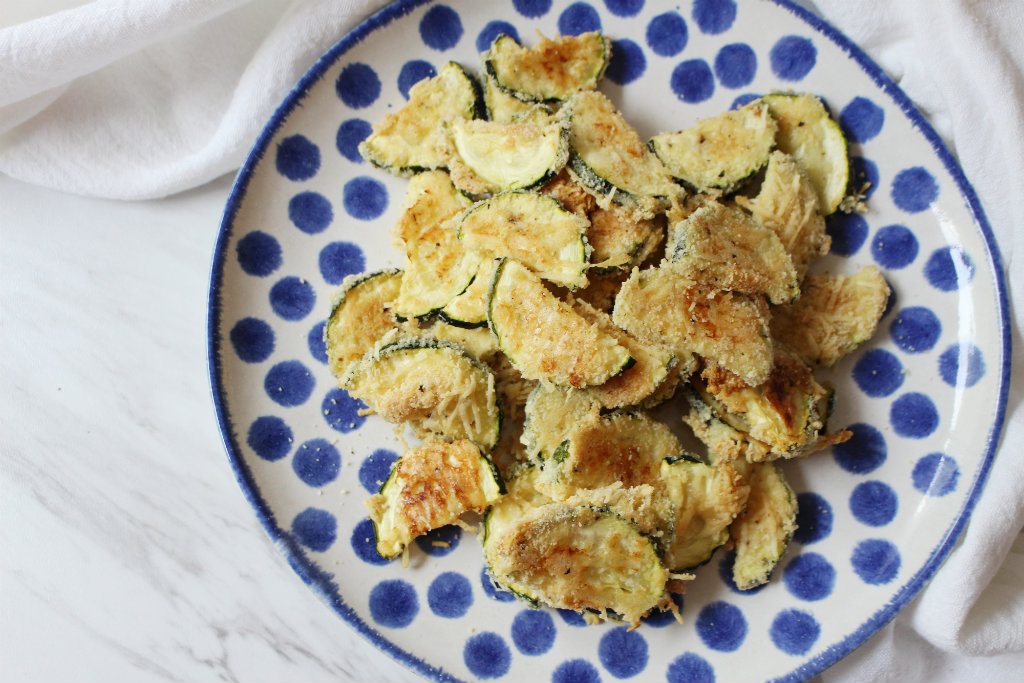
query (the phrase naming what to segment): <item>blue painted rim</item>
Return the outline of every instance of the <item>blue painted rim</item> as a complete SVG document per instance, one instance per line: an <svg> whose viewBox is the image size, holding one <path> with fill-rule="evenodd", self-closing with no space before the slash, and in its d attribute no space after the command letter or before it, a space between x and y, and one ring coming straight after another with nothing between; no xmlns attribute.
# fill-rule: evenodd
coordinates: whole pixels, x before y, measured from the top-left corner
<svg viewBox="0 0 1024 683"><path fill-rule="evenodd" d="M230 191L213 256L208 304L208 367L214 406L230 464L246 498L253 507L263 527L301 579L358 632L391 657L428 678L446 683L460 681L447 671L431 665L399 647L364 621L341 598L339 588L328 574L319 569L287 531L281 527L262 496L236 440L221 381L221 346L216 334L221 315L218 293L221 289L226 253L235 218L247 191L255 167L286 118L303 101L310 89L341 57L375 31L435 0L400 0L370 16L326 52L301 79L276 110L246 158ZM928 559L892 599L852 633L776 681L803 681L836 663L892 620L923 588L944 561L966 525L988 477L1004 423L1011 366L1011 338L1008 300L1001 257L994 236L976 193L950 151L916 106L867 54L831 25L791 0L767 0L787 10L844 51L898 107L927 140L964 197L986 245L999 314L1002 360L996 413L987 437L983 456L962 509Z"/></svg>

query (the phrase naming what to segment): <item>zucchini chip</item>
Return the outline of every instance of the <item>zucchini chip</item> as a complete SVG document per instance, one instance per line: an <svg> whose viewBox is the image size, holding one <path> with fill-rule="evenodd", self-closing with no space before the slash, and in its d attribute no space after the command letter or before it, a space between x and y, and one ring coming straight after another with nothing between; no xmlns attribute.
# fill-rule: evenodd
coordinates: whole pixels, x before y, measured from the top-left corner
<svg viewBox="0 0 1024 683"><path fill-rule="evenodd" d="M550 116L553 112L552 108L544 104L524 101L502 90L491 76L485 76L483 90L484 101L488 120L498 123L529 122L537 122Z"/></svg>
<svg viewBox="0 0 1024 683"><path fill-rule="evenodd" d="M665 235L664 222L659 216L652 219L638 218L618 205L613 204L605 208L597 207L589 213L590 226L587 231L587 240L592 249L591 258L591 272L601 274L627 270L649 258L661 246Z"/></svg>
<svg viewBox="0 0 1024 683"><path fill-rule="evenodd" d="M723 461L744 460L751 462L770 460L768 446L749 437L722 420L691 384L685 386L685 397L689 405L689 412L683 415L682 421L690 427L697 438L705 445L709 462L714 465Z"/></svg>
<svg viewBox="0 0 1024 683"><path fill-rule="evenodd" d="M524 377L576 388L601 384L628 368L633 361L628 350L616 342L614 338L597 330L547 289L539 278L516 261L506 258L497 267L491 290L488 309L488 319L491 330L497 337L499 347Z"/></svg>
<svg viewBox="0 0 1024 683"><path fill-rule="evenodd" d="M528 456L536 461L541 462L554 456L557 451L563 454L568 447L566 440L575 427L589 417L598 415L600 405L584 392L567 390L539 382L528 397L525 406L525 420L522 437Z"/></svg>
<svg viewBox="0 0 1024 683"><path fill-rule="evenodd" d="M337 378L341 378L349 365L363 357L388 332L399 327L392 310L392 305L399 295L402 272L396 268L364 274L346 276L335 296L330 315L323 332L331 371Z"/></svg>
<svg viewBox="0 0 1024 683"><path fill-rule="evenodd" d="M352 397L362 400L385 420L395 423L407 422L416 430L455 439L470 439L488 451L498 442L500 430L500 411L495 390L495 379L489 368L454 344L426 339L404 339L385 344L363 359L351 365L342 384Z"/></svg>
<svg viewBox="0 0 1024 683"><path fill-rule="evenodd" d="M611 44L600 32L595 31L573 36L563 36L553 39L543 39L532 49L525 48L510 36L503 34L496 38L483 58L485 71L500 89L524 101L531 102L564 100L579 90L593 90L602 76L610 58Z"/></svg>
<svg viewBox="0 0 1024 683"><path fill-rule="evenodd" d="M486 455L473 442L466 440L447 441L440 439L431 439L418 447L405 451L395 464L379 493L372 496L366 503L376 531L378 553L385 558L397 557L413 539L431 530L457 521L462 514L469 511L481 512L505 492L501 477Z"/></svg>
<svg viewBox="0 0 1024 683"><path fill-rule="evenodd" d="M440 314L442 319L451 325L468 328L484 327L487 323L487 304L491 281L497 264L497 259L484 258L481 262L470 285L441 309Z"/></svg>
<svg viewBox="0 0 1024 683"><path fill-rule="evenodd" d="M454 184L463 190L477 195L515 189L527 189L547 182L565 166L569 152L569 130L561 121L542 124L525 122L509 123L497 123L492 121L455 119L448 125L453 156L449 164Z"/></svg>
<svg viewBox="0 0 1024 683"><path fill-rule="evenodd" d="M731 536L735 546L735 557L733 569L733 580L739 590L749 590L767 582L786 549L790 539L796 529L797 499L784 477L782 472L774 463L739 463L743 476L750 488L745 510L731 525Z"/></svg>
<svg viewBox="0 0 1024 683"><path fill-rule="evenodd" d="M587 285L588 250L585 237L588 221L576 214L566 210L552 197L532 192L515 191L503 193L477 203L462 215L458 225L458 237L466 248L492 258L511 257L544 279L571 288L581 287Z"/></svg>
<svg viewBox="0 0 1024 683"><path fill-rule="evenodd" d="M420 171L446 167L447 160L439 144L444 133L442 123L454 118L469 119L478 118L483 112L482 93L476 80L455 62L449 62L433 77L419 82L410 89L408 102L398 111L387 115L374 127L370 136L359 145L361 155L372 164L396 176L407 176Z"/></svg>
<svg viewBox="0 0 1024 683"><path fill-rule="evenodd" d="M697 191L706 192L713 190L731 192L743 181L754 174L765 165L774 146L777 128L775 121L764 102L756 101L741 108L725 112L714 117L700 120L693 126L679 132L658 134L648 144L674 178Z"/></svg>

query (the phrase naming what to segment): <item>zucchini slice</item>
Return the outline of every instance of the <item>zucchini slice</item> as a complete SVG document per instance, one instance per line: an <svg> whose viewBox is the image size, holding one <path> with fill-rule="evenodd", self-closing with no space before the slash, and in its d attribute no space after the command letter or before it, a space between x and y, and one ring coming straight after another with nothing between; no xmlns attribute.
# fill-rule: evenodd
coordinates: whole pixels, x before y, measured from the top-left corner
<svg viewBox="0 0 1024 683"><path fill-rule="evenodd" d="M446 171L437 170L421 173L412 178L407 189L405 210L393 230L393 239L405 255L405 266L399 296L395 304L395 313L403 317L421 317L442 308L469 287L482 260L481 256L466 249L458 239L457 224L459 213L471 205L470 201L454 187Z"/></svg>
<svg viewBox="0 0 1024 683"><path fill-rule="evenodd" d="M682 421L690 427L697 438L705 445L709 462L714 465L724 461L745 460L751 462L768 460L769 446L752 439L722 420L691 384L685 386L685 397L689 405L689 411L682 416Z"/></svg>
<svg viewBox="0 0 1024 683"><path fill-rule="evenodd" d="M458 237L466 248L492 258L511 257L544 279L572 288L585 286L588 255L585 233L589 223L585 218L566 210L552 197L532 192L514 191L500 194L477 203L462 215L458 227Z"/></svg>
<svg viewBox="0 0 1024 683"><path fill-rule="evenodd" d="M875 266L867 266L852 276L817 274L807 274L804 280L801 297L791 304L775 308L772 314L771 329L773 337L789 347L806 362L813 366L830 366L871 337L885 309L890 293L889 285Z"/></svg>
<svg viewBox="0 0 1024 683"><path fill-rule="evenodd" d="M731 536L735 546L735 559L733 569L733 580L739 590L749 590L767 582L786 549L796 528L797 500L782 472L774 463L740 464L742 473L750 488L746 508L731 525Z"/></svg>
<svg viewBox="0 0 1024 683"><path fill-rule="evenodd" d="M527 189L545 183L565 166L569 152L569 131L564 122L557 121L541 124L527 122L499 123L490 121L454 119L449 127L454 157L449 164L455 185L474 194L491 193L515 189ZM464 181L459 180L464 174L470 176Z"/></svg>
<svg viewBox="0 0 1024 683"><path fill-rule="evenodd" d="M800 292L795 269L788 253L777 235L757 222L742 210L710 200L683 220L671 226L666 247L668 257L679 264L680 272L690 279L722 289L754 294L766 294L772 303L784 303L794 300Z"/></svg>
<svg viewBox="0 0 1024 683"><path fill-rule="evenodd" d="M376 532L378 553L385 558L397 557L413 539L429 531L454 522L464 513L470 511L481 512L505 492L502 480L496 468L476 444L468 440L454 440L431 439L418 447L405 451L392 468L390 475L377 493L366 502Z"/></svg>
<svg viewBox="0 0 1024 683"><path fill-rule="evenodd" d="M358 360L374 347L378 340L391 330L400 327L392 311L392 305L398 296L403 273L395 268L380 271L347 276L336 293L324 332L324 336L330 369L336 378L342 378L349 364Z"/></svg>
<svg viewBox="0 0 1024 683"><path fill-rule="evenodd" d="M595 31L573 36L563 36L553 39L543 39L532 49L525 48L510 36L503 34L496 38L483 58L485 71L500 89L526 102L565 100L577 90L593 90L603 74L610 58L611 48L610 41L599 32Z"/></svg>
<svg viewBox="0 0 1024 683"><path fill-rule="evenodd" d="M457 63L449 62L433 77L419 82L410 89L408 102L397 112L386 115L373 129L371 135L358 146L362 156L372 164L394 175L405 176L425 170L445 168L447 160L439 145L443 135L442 123L454 118L469 119L478 118L483 112L482 92L476 80Z"/></svg>
<svg viewBox="0 0 1024 683"><path fill-rule="evenodd" d="M818 195L821 213L826 216L836 211L847 193L850 178L848 148L847 140L839 125L831 116L820 99L812 94L774 93L761 97L768 105L777 123L776 145L779 150L791 155L806 172Z"/></svg>
<svg viewBox="0 0 1024 683"><path fill-rule="evenodd" d="M473 357L489 364L492 359L500 354L495 339L486 326L478 327L469 327L447 323L443 316L439 316L429 327L420 328L415 336L426 339L452 343L468 352Z"/></svg>
<svg viewBox="0 0 1024 683"><path fill-rule="evenodd" d="M566 440L576 426L590 417L598 414L600 405L585 392L568 390L539 382L529 395L525 404L525 421L521 439L525 446L527 455L536 462L542 462L558 453L559 457L563 457L568 447Z"/></svg>
<svg viewBox="0 0 1024 683"><path fill-rule="evenodd" d="M649 145L674 178L697 191L706 192L711 190L732 191L743 181L754 174L765 165L775 144L777 124L763 101L755 101L743 107L701 120L687 129L673 133L662 133L651 139Z"/></svg>
<svg viewBox="0 0 1024 683"><path fill-rule="evenodd" d="M488 319L491 330L497 337L499 347L524 377L576 388L601 384L626 369L633 361L628 350L616 342L614 338L597 330L547 289L538 277L514 260L504 258L497 266L489 298Z"/></svg>
<svg viewBox="0 0 1024 683"><path fill-rule="evenodd" d="M498 86L493 77L485 75L483 90L487 119L498 123L529 122L539 123L549 117L554 112L551 107L543 103L527 102L504 91Z"/></svg>
<svg viewBox="0 0 1024 683"><path fill-rule="evenodd" d="M351 396L362 400L375 412L389 422L400 423L406 422L418 431L436 434L453 439L469 439L489 451L499 440L501 414L497 401L494 377L489 368L454 344L426 339L413 338L386 343L365 358L351 365L342 383Z"/></svg>
<svg viewBox="0 0 1024 683"><path fill-rule="evenodd" d="M487 325L487 302L494 271L497 265L497 259L483 258L470 285L441 309L440 313L443 320L451 325L468 328L483 327Z"/></svg>
<svg viewBox="0 0 1024 683"><path fill-rule="evenodd" d="M612 315L614 322L639 340L652 344L663 344L680 353L693 352L719 363L754 386L768 379L772 366L772 343L769 334L769 308L763 297L719 290L686 278L678 270L678 264L666 263L660 266L643 270L635 268L618 293Z"/></svg>
<svg viewBox="0 0 1024 683"><path fill-rule="evenodd" d="M592 249L590 260L592 264L591 271L600 274L625 270L641 263L649 257L661 246L665 236L664 221L659 218L638 218L618 205L613 204L606 208L597 207L589 213L590 226L587 232L587 240Z"/></svg>

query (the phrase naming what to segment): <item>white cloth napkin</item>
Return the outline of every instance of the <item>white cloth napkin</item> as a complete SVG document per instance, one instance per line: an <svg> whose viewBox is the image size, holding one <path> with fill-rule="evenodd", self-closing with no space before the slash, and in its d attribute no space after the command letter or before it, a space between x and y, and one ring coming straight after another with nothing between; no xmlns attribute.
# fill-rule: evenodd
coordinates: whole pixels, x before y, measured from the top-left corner
<svg viewBox="0 0 1024 683"><path fill-rule="evenodd" d="M298 78L335 40L383 4L383 0L98 0L47 0L35 6L57 12L24 22L26 10L0 9L0 61L0 171L18 179L74 193L124 199L156 198L194 187L238 167L265 122ZM883 1L817 0L818 12L868 52L920 107L959 158L982 201L1002 251L1012 303L1015 372L1001 447L969 526L939 572L916 600L864 646L820 676L827 681L1021 680L1024 675L1024 545L1019 534L1024 522L1024 340L1024 240L1014 229L1024 215L1024 20L1024 4L1016 0L887 0Z"/></svg>

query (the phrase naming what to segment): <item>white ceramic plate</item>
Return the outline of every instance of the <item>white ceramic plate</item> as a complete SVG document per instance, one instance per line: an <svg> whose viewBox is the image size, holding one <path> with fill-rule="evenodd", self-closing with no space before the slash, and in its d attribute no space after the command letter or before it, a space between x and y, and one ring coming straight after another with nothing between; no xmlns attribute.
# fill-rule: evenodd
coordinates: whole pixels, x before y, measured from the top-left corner
<svg viewBox="0 0 1024 683"><path fill-rule="evenodd" d="M1001 425L1009 370L1007 309L998 257L976 196L933 130L896 86L854 44L796 5L773 1L515 0L492 3L411 0L389 7L354 30L313 66L265 127L231 192L215 257L210 298L210 359L215 399L231 462L261 521L299 574L337 613L379 647L429 678L590 682L641 675L646 681L804 679L843 657L896 614L935 572L962 529L981 491ZM407 183L362 163L354 149L373 123L402 105L409 85L453 59L478 73L480 52L497 32L512 32L529 45L542 34L575 33L601 27L615 42L615 56L602 87L643 135L679 129L757 94L783 88L821 94L850 135L855 169L871 186L867 214L830 219L834 248L819 267L844 274L875 262L892 285L895 296L874 340L840 363L828 377L839 387L834 426L853 429L851 442L784 467L799 497L801 528L768 586L744 595L728 585L729 556L721 551L700 572L683 601L684 625L657 618L636 631L613 624L584 627L573 615L534 609L495 592L485 579L478 540L454 528L443 529L413 548L410 568L379 560L362 503L400 449L392 428L375 417L364 418L328 372L320 334L333 292L345 274L400 264L388 238Z"/></svg>

